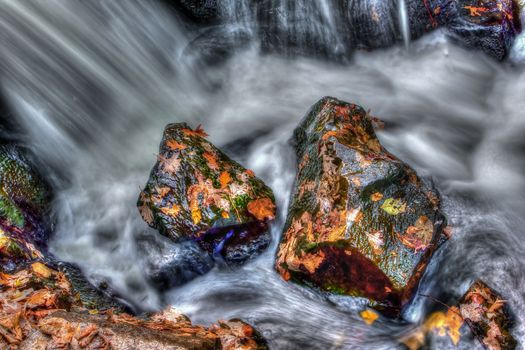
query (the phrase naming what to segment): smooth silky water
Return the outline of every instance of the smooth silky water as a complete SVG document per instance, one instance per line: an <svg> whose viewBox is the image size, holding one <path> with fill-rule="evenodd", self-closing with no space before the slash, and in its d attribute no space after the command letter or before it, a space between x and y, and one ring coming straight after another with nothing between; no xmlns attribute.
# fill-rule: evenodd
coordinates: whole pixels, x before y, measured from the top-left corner
<svg viewBox="0 0 525 350"><path fill-rule="evenodd" d="M463 294L474 279L480 277L504 295L518 319L514 334L520 343L525 342L525 228L525 117L525 72L522 66L494 62L483 55L454 46L440 33L392 49L357 53L347 65L328 61L260 54L256 44L239 49L228 60L205 66L193 55L186 54L193 35L159 3L44 1L37 3L0 0L1 88L20 130L16 137L30 146L55 190L54 216L57 222L50 250L61 259L77 263L95 284L106 280L112 290L138 310L156 310L170 303L190 316L194 323L208 324L219 319L242 318L260 329L273 349L390 349L400 347L398 338L415 327L409 323L382 318L368 327L355 310L362 302L348 298L330 297L282 280L272 268L295 172L294 152L288 142L295 126L313 103L326 94L358 104L386 122L386 128L378 134L384 146L433 182L443 195L444 209L453 228L453 238L437 252L418 291L449 302ZM162 259L155 250L145 254L137 243L137 237L152 236L162 244L168 243L142 221L135 206L140 187L144 185L153 165L165 124L184 120L194 127L202 123L211 141L223 148L235 159L258 174L275 191L280 215L272 229L274 240L270 250L242 267L234 269L220 266L182 286L160 294L146 282L143 265L150 259ZM430 311L432 301L419 296L404 315L407 321L420 323ZM523 41L512 53L516 61L523 57ZM321 5L328 17L330 10L322 0ZM468 350L480 345L466 343Z"/></svg>

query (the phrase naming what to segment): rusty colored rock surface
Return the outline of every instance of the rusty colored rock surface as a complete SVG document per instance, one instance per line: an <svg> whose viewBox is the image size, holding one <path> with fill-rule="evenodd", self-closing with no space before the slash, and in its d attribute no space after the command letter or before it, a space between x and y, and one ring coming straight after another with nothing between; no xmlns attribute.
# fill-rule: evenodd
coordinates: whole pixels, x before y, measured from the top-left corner
<svg viewBox="0 0 525 350"><path fill-rule="evenodd" d="M265 249L269 244L271 237L268 231L268 222L275 217L275 205L272 191L250 171L235 162L205 139L207 134L199 127L194 131L185 124L170 124L165 129L158 160L151 173L149 180L141 194L138 203L139 211L146 222L174 241L193 240L202 248L214 256L221 256L226 262L241 263Z"/></svg>
<svg viewBox="0 0 525 350"><path fill-rule="evenodd" d="M324 290L340 294L364 297L395 312L410 299L433 253L444 238L442 231L445 219L439 209L440 201L436 191L421 181L413 170L382 147L374 132L371 119L361 107L326 96L315 104L295 131L294 138L298 161L298 169L287 219L277 257L276 268L283 278L316 286Z"/></svg>

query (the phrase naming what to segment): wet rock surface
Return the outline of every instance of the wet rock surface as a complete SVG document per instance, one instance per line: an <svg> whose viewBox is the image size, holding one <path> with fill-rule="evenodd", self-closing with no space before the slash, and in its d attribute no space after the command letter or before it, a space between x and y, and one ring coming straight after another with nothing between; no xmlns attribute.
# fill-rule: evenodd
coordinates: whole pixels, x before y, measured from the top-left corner
<svg viewBox="0 0 525 350"><path fill-rule="evenodd" d="M410 300L433 253L444 239L442 229L445 219L439 208L440 204L437 192L422 181L413 170L382 147L374 132L371 119L361 107L326 96L315 104L294 132L294 141L298 162L298 168L287 219L277 257L276 268L284 279L309 284L334 293L368 298L373 304L395 313Z"/></svg>
<svg viewBox="0 0 525 350"><path fill-rule="evenodd" d="M353 51L361 49L368 50L389 47L407 40L416 40L426 33L441 28L462 45L480 50L493 57L500 60L506 56L516 35L521 31L518 4L513 0L443 0L367 1L328 1L329 11L324 8L322 4L305 0L291 2L287 1L258 1L245 4L241 1L239 5L209 1L183 1L182 12L188 15L190 9L189 17L198 22L212 25L205 36L213 37L214 27L223 37L212 51L220 51L222 47L233 47L231 40L235 40L234 35L224 40L225 27L242 28L259 42L263 51L276 52L292 55L301 55L329 57L339 60L348 61ZM401 7L406 14L406 22L401 15ZM208 40L208 47L214 47L213 42Z"/></svg>
<svg viewBox="0 0 525 350"><path fill-rule="evenodd" d="M514 322L513 321L506 300L482 281L478 280L473 284L459 302L459 310L462 317L468 324L474 334L487 348L492 350L501 349L515 349L517 344L515 340L510 333Z"/></svg>
<svg viewBox="0 0 525 350"><path fill-rule="evenodd" d="M431 298L435 302L440 302L436 305L440 310L431 313L421 325L401 340L410 350L423 349L430 345L439 348L451 348L458 347L463 348L467 344L475 346L476 341L482 349L495 350L508 350L515 349L517 344L511 333L514 321L505 299L480 280L476 280L455 306L450 306Z"/></svg>
<svg viewBox="0 0 525 350"><path fill-rule="evenodd" d="M176 242L192 240L216 259L223 259L228 263L241 263L263 251L269 244L271 239L268 224L275 216L274 198L271 190L249 170L245 169L222 152L205 139L206 135L200 127L194 130L184 124L171 124L166 127L160 149L158 160L151 173L149 180L141 194L138 203L140 213L148 224Z"/></svg>
<svg viewBox="0 0 525 350"><path fill-rule="evenodd" d="M22 149L13 145L4 145L0 147L0 227L4 230L15 232L18 238L26 242L30 241L38 245L43 245L48 237L49 230L44 219L47 210L50 197L48 187L36 172L32 170L28 160Z"/></svg>
<svg viewBox="0 0 525 350"><path fill-rule="evenodd" d="M521 30L519 11L517 2L513 0L459 0L452 2L437 0L439 1L428 1L429 14L433 19L433 23L445 26L450 34L457 42L470 48L478 49L499 60L504 59L510 50L515 37Z"/></svg>

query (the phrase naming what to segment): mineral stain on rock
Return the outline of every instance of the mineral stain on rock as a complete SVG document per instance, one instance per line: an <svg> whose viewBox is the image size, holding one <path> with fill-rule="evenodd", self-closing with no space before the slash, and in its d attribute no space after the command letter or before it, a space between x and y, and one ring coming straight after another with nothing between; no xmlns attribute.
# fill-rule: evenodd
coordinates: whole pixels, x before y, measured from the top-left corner
<svg viewBox="0 0 525 350"><path fill-rule="evenodd" d="M397 313L411 298L434 251L445 238L441 231L446 220L440 210L440 201L437 192L422 181L413 170L382 147L375 134L371 119L361 107L326 96L315 104L294 132L294 140L298 162L298 169L287 219L277 257L276 268L283 278L313 285L329 292L368 298L376 305Z"/></svg>
<svg viewBox="0 0 525 350"><path fill-rule="evenodd" d="M149 225L175 241L192 240L215 257L221 257L228 263L241 263L265 249L271 240L268 224L275 216L275 203L272 191L250 170L244 168L218 149L204 138L208 135L199 127L194 130L184 123L168 125L165 130L157 162L152 171L149 180L141 194L138 203L139 210L143 218Z"/></svg>

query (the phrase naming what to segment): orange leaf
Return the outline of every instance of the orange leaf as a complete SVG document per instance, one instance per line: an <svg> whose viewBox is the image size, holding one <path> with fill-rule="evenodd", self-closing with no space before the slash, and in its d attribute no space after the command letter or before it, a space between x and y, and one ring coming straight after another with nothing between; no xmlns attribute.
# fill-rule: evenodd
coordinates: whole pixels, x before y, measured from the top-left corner
<svg viewBox="0 0 525 350"><path fill-rule="evenodd" d="M225 171L223 171L220 176L219 179L221 185L221 189L223 189L227 187L232 180L231 176L230 176L229 172Z"/></svg>
<svg viewBox="0 0 525 350"><path fill-rule="evenodd" d="M201 124L199 124L195 130L190 130L192 129L186 128L182 129L182 131L185 135L190 136L196 136L205 137L209 136L203 129Z"/></svg>
<svg viewBox="0 0 525 350"><path fill-rule="evenodd" d="M203 156L206 160L210 169L214 170L218 170L219 166L218 164L216 155L212 153L208 152L204 152L203 155Z"/></svg>
<svg viewBox="0 0 525 350"><path fill-rule="evenodd" d="M170 149L173 150L183 150L187 148L188 147L184 144L182 144L174 140L169 140L166 142L166 146Z"/></svg>
<svg viewBox="0 0 525 350"><path fill-rule="evenodd" d="M248 212L256 218L256 219L261 221L267 219L271 220L275 218L275 212L276 208L274 202L269 198L263 198L257 199L252 201L248 203L247 208Z"/></svg>
<svg viewBox="0 0 525 350"><path fill-rule="evenodd" d="M174 217L178 215L180 211L180 207L175 204L173 204L171 208L167 207L164 207L160 208L160 211L166 215L172 217Z"/></svg>

